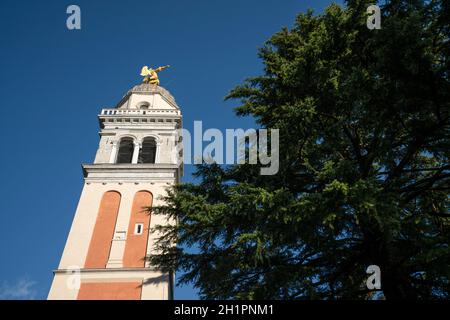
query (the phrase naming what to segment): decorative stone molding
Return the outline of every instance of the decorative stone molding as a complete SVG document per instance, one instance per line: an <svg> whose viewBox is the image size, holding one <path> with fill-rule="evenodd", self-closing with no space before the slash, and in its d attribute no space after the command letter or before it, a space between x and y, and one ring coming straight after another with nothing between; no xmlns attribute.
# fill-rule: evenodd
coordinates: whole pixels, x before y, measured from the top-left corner
<svg viewBox="0 0 450 320"><path fill-rule="evenodd" d="M181 168L175 164L157 164L86 164L82 165L85 182L98 182L105 183L105 181L112 183L116 183L120 182L124 183L131 182L140 182L144 183L154 181L161 181L175 183L179 176Z"/></svg>
<svg viewBox="0 0 450 320"><path fill-rule="evenodd" d="M86 269L82 268L78 270L81 273L106 273L115 272L126 273L131 271L134 272L141 272L145 273L151 271L155 272L156 271L160 271L160 269L153 267L147 267L143 268L115 268L99 269L89 268L91 269ZM71 274L73 271L73 269L56 269L52 271L54 272L52 273L64 273Z"/></svg>

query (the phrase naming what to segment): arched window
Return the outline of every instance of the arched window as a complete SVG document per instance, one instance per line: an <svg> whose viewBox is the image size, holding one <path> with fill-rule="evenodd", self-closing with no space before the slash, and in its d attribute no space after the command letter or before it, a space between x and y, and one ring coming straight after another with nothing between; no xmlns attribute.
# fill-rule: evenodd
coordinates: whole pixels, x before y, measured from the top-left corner
<svg viewBox="0 0 450 320"><path fill-rule="evenodd" d="M137 107L138 109L143 110L148 110L150 106L151 105L147 102L142 102L138 104Z"/></svg>
<svg viewBox="0 0 450 320"><path fill-rule="evenodd" d="M116 163L130 163L132 162L132 158L134 146L133 138L123 138L120 142Z"/></svg>
<svg viewBox="0 0 450 320"><path fill-rule="evenodd" d="M155 163L156 151L156 142L154 138L148 137L143 140L142 144L142 148L140 151L139 157L138 159L138 163Z"/></svg>

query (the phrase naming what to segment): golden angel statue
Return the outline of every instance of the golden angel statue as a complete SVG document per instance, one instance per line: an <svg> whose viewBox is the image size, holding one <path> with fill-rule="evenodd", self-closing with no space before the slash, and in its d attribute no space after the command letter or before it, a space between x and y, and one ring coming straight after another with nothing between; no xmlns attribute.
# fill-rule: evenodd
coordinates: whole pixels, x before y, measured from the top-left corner
<svg viewBox="0 0 450 320"><path fill-rule="evenodd" d="M161 71L170 67L170 65L165 65L167 66L162 66L155 69L149 68L147 67L149 66L144 66L141 71L141 73L140 75L144 77L143 81L144 83L148 83L156 85L159 85L160 82L157 73Z"/></svg>

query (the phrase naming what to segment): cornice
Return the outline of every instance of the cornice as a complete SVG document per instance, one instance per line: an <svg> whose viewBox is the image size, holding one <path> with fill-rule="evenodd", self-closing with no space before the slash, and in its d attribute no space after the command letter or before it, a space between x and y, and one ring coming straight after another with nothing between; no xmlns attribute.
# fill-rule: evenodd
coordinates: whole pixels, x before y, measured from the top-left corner
<svg viewBox="0 0 450 320"><path fill-rule="evenodd" d="M157 268L153 267L148 267L144 268L96 268L88 269L80 268L82 269L77 269L76 272L80 272L81 274L86 273L105 273L112 272L119 273L140 272L161 272L161 270ZM69 273L71 274L76 270L72 269L56 269L52 271L55 274L65 273Z"/></svg>

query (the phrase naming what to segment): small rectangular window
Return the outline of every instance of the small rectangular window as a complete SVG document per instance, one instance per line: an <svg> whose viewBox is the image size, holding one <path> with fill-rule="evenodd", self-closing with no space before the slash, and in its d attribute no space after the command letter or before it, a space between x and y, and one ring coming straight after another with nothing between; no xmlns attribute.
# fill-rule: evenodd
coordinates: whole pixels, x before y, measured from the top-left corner
<svg viewBox="0 0 450 320"><path fill-rule="evenodd" d="M137 235L142 235L143 231L143 224L141 223L139 223L135 225L135 227L134 234Z"/></svg>

